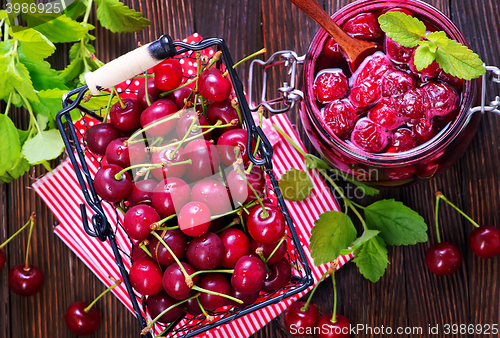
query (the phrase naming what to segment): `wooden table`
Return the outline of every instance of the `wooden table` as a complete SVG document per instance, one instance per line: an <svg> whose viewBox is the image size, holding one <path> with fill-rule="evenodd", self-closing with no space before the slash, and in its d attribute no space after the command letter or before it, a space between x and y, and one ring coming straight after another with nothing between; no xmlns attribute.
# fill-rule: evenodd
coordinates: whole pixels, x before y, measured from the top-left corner
<svg viewBox="0 0 500 338"><path fill-rule="evenodd" d="M363 324L373 327L423 327L425 333L429 325L458 324L500 324L500 261L498 257L488 260L480 259L472 254L467 245L467 238L473 227L450 208L443 205L441 219L443 237L459 246L464 258L462 266L454 275L438 278L424 267L424 255L429 243L389 249L390 264L384 277L376 285L364 279L352 263L343 268L337 273L339 296L338 312L347 316L353 324ZM80 300L90 301L103 290L102 284L52 232L56 219L30 187L33 177L44 173L38 166L31 177L26 176L8 185L0 185L0 243L25 222L33 210L38 214L38 224L32 244L32 262L42 268L46 276L46 283L42 293L30 298L22 298L9 291L7 285L7 269L23 261L26 236L20 236L7 246L8 264L0 273L0 337L72 337L63 320L65 310L72 302ZM134 48L138 42L150 42L164 32L180 39L197 31L204 37L223 37L227 42L235 61L265 46L268 55L281 49L292 49L303 55L318 27L287 0L222 0L218 1L190 0L150 1L124 0L151 20L152 26L141 33L115 35L101 28L95 30L97 57L106 62ZM433 226L434 192L440 190L480 224L490 224L500 227L500 117L486 114L482 120L477 133L464 156L450 170L429 182L402 188L382 189L379 198L396 198L418 212ZM430 0L432 4L449 16L462 31L472 47L487 64L500 65L499 31L499 0ZM115 297L107 296L97 304L103 315L102 326L94 337L137 337L139 332L138 322ZM330 280L320 286L313 300L323 314L331 311L333 303ZM286 337L281 316L257 333L254 337ZM333 13L349 0L326 1L319 0L328 13ZM302 128L295 110L288 114L302 134ZM66 61L67 54L62 53L51 60L59 65ZM435 230L430 226L430 243L435 242ZM17 125L26 125L27 118L17 118ZM238 68L241 78L246 79L246 69ZM273 80L271 87L277 89L278 82ZM445 337L442 332L431 337ZM359 334L360 337L381 335ZM493 88L500 93L500 86ZM369 203L371 198L360 202Z"/></svg>

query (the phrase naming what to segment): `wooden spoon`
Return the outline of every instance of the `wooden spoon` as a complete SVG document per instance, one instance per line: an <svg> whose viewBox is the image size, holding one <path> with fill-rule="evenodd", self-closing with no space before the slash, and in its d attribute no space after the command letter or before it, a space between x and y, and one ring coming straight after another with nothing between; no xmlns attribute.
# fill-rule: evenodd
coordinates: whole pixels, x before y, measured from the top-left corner
<svg viewBox="0 0 500 338"><path fill-rule="evenodd" d="M317 23L338 43L347 59L348 60L352 71L354 71L368 54L368 51L378 47L373 43L372 43L356 39L350 36L342 30L320 6L315 0L289 0L298 7Z"/></svg>

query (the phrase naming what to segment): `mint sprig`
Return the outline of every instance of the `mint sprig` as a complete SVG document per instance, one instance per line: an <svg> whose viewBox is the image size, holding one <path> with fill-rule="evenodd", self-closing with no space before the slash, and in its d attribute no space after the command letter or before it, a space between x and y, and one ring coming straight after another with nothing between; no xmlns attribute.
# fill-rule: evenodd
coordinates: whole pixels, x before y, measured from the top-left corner
<svg viewBox="0 0 500 338"><path fill-rule="evenodd" d="M386 35L404 47L417 47L415 51L414 61L416 68L420 71L427 67L435 60L444 72L456 77L467 80L477 78L486 72L482 59L467 47L447 37L445 32L441 31L426 33L425 24L416 18L400 12L387 12L378 18L381 29L386 33Z"/></svg>

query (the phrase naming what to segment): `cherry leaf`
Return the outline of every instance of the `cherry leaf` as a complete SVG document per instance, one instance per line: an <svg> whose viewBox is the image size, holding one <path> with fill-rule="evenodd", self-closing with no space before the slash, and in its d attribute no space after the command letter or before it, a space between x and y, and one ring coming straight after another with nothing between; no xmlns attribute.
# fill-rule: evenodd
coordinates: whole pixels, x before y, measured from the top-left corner
<svg viewBox="0 0 500 338"><path fill-rule="evenodd" d="M308 197L313 189L313 185L311 180L309 176L306 172L293 168L282 175L279 181L279 187L282 194L285 199L291 201L300 201Z"/></svg>

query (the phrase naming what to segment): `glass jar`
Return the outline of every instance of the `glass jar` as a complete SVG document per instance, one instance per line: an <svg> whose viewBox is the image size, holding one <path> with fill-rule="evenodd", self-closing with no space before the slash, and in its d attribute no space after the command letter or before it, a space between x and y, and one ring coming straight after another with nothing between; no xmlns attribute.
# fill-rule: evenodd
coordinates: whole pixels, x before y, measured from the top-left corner
<svg viewBox="0 0 500 338"><path fill-rule="evenodd" d="M320 152L324 159L348 175L362 181L375 182L379 185L401 185L417 180L424 180L429 179L449 168L462 155L477 129L481 114L474 114L478 109L472 109L475 99L479 80L464 81L458 116L431 140L406 152L377 154L365 152L345 142L336 136L328 132L322 120L318 118L320 114L313 91L313 85L315 77L315 64L329 36L324 30L320 29L314 37L307 53L302 74L302 88L304 95L301 105L300 116L307 134L315 148ZM459 30L443 13L426 3L416 0L389 1L385 0L355 1L341 9L331 17L341 26L348 20L358 14L369 11L378 11L395 7L407 9L426 19L430 24L445 32L451 38L467 46L465 39Z"/></svg>

